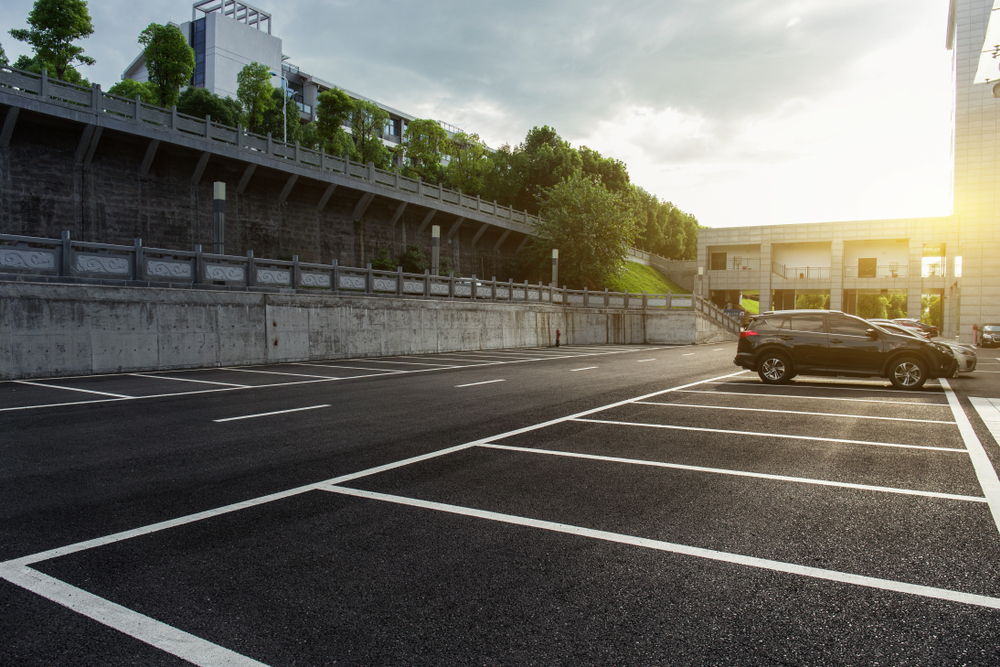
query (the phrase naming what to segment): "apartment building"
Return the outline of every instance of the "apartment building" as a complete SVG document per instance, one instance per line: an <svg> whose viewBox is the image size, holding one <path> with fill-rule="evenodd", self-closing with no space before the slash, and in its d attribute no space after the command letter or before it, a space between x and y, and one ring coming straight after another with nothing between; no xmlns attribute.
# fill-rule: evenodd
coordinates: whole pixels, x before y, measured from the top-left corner
<svg viewBox="0 0 1000 667"><path fill-rule="evenodd" d="M821 300L799 298L818 294L833 309L856 313L859 296L867 294L904 295L908 317L921 317L922 296L938 296L941 300L942 335L973 341L975 324L1000 323L1000 188L996 159L1000 123L1000 62L993 55L1000 46L1000 0L951 0L944 47L953 51L955 94L954 161L954 215L944 217L811 223L701 230L699 238L697 292L721 305L738 302L741 294L759 295L761 310L792 308Z"/></svg>
<svg viewBox="0 0 1000 667"><path fill-rule="evenodd" d="M224 97L236 98L238 74L245 65L256 62L266 65L272 73L272 86L286 89L288 100L287 113L298 113L302 123L316 120L316 105L319 94L333 88L340 88L352 98L374 102L390 116L383 135L383 142L390 147L398 145L409 122L416 117L356 93L302 70L291 62L289 56L284 54L282 39L272 34L272 14L237 0L201 0L193 4L191 20L178 25L194 51L196 63L191 85ZM141 52L122 74L122 79L149 80L144 59ZM439 120L444 129L451 135L462 130Z"/></svg>

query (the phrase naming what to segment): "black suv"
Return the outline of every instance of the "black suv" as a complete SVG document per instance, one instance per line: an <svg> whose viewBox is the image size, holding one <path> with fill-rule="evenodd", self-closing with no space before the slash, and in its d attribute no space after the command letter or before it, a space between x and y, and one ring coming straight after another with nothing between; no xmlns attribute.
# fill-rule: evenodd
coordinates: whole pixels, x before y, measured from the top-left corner
<svg viewBox="0 0 1000 667"><path fill-rule="evenodd" d="M883 330L863 319L837 311L814 310L769 311L752 317L740 336L734 364L758 373L763 382L774 384L789 382L797 374L864 377L887 377L898 389L918 389L928 378L950 377L958 365L954 354L945 345Z"/></svg>

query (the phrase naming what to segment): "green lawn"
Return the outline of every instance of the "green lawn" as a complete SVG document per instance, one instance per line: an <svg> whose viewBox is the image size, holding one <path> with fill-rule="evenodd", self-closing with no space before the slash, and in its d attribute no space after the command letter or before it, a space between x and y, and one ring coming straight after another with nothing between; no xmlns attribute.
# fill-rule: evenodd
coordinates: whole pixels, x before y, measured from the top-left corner
<svg viewBox="0 0 1000 667"><path fill-rule="evenodd" d="M759 314L759 302L755 300L744 298L741 302L742 307L749 313L755 314Z"/></svg>
<svg viewBox="0 0 1000 667"><path fill-rule="evenodd" d="M608 282L607 286L610 291L617 292L641 293L644 291L648 294L665 294L669 292L673 294L687 294L691 292L678 285L666 277L654 268L633 262L626 262L626 274L618 278L614 278Z"/></svg>

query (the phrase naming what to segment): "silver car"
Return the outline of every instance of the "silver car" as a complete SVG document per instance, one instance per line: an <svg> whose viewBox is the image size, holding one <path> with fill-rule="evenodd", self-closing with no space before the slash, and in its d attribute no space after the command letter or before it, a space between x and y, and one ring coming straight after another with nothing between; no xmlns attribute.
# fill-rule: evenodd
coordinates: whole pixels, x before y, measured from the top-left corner
<svg viewBox="0 0 1000 667"><path fill-rule="evenodd" d="M937 337L934 342L950 347L958 361L958 366L954 374L974 372L977 365L977 355L973 346L961 344L950 340ZM919 338L928 339L918 330L903 326L890 321L878 319L868 320L878 327L893 333L910 335Z"/></svg>

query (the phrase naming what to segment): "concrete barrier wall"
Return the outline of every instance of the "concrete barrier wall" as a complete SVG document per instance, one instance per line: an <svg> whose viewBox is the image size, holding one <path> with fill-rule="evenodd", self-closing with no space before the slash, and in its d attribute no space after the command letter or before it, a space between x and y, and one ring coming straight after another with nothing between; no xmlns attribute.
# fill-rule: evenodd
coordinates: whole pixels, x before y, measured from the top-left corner
<svg viewBox="0 0 1000 667"><path fill-rule="evenodd" d="M0 283L0 379L38 378L68 375L238 365L375 356L554 345L556 328L561 329L563 344L685 344L735 339L695 311L653 312L567 308L542 304L476 303L363 296L266 293L25 283Z"/></svg>

